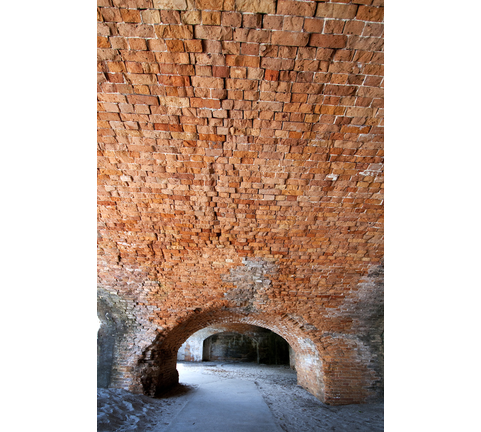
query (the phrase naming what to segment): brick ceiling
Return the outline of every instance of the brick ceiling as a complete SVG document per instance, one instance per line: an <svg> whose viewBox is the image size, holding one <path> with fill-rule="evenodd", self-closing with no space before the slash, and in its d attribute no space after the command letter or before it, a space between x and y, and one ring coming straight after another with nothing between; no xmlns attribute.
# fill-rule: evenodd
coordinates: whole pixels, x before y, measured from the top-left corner
<svg viewBox="0 0 481 432"><path fill-rule="evenodd" d="M352 316L326 324L330 311L343 309L369 271L383 260L383 2L378 0L334 1L238 0L98 0L98 224L99 286L118 294L129 307L129 316L160 329L171 328L194 310L240 305L225 293L236 286L236 270L263 262L266 283L262 296L256 298L255 307L268 313L288 313L320 330L352 331Z"/></svg>

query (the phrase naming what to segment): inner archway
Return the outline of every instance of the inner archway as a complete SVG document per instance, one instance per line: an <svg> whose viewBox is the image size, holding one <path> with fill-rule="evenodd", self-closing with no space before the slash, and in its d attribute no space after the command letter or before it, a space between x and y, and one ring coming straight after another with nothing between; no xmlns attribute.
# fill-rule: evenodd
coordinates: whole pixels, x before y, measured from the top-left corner
<svg viewBox="0 0 481 432"><path fill-rule="evenodd" d="M245 324L211 326L196 332L187 339L178 350L177 361L193 362L208 361L225 361L254 362L258 364L275 365L290 365L294 370L295 360L294 352L286 340L270 330L262 327Z"/></svg>
<svg viewBox="0 0 481 432"><path fill-rule="evenodd" d="M141 392L147 395L154 396L159 395L178 382L178 372L176 367L178 351L188 338L200 330L211 327L245 325L259 327L269 330L284 339L295 354L295 364L298 384L320 399L324 401L324 386L322 361L316 346L309 337L308 331L304 330L293 320L286 316L260 313L243 313L224 308L220 310L192 314L183 322L179 324L163 337L159 336L155 342L145 351L143 360L139 364L138 374L140 375Z"/></svg>

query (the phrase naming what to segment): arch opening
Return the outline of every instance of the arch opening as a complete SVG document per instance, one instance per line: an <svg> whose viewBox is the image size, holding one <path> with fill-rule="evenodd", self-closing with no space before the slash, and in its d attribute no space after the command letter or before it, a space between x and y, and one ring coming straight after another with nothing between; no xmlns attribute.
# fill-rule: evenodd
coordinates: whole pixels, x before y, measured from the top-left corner
<svg viewBox="0 0 481 432"><path fill-rule="evenodd" d="M294 352L286 340L280 336L268 329L257 326L237 324L228 326L211 326L198 331L189 337L178 350L177 361L193 362L208 361L229 361L252 362L259 364L289 365L292 358L292 368L294 368Z"/></svg>
<svg viewBox="0 0 481 432"><path fill-rule="evenodd" d="M225 309L193 314L183 322L179 324L163 337L159 336L155 342L144 352L143 359L139 362L137 374L139 378L139 385L138 392L151 396L158 396L179 382L179 375L177 369L178 352L189 355L196 361L202 361L203 353L203 341L214 334L223 332L227 329L231 331L242 329L242 333L246 333L248 328L261 328L275 334L271 337L283 339L288 347L284 351L284 358L289 356L297 371L297 383L321 400L324 400L324 385L322 361L316 346L309 338L307 332L286 316L264 314L260 313L243 313ZM196 354L191 349L185 350L187 340L197 332L203 332L203 336L199 338ZM213 328L219 328L223 331L214 331ZM184 345L184 351L180 348Z"/></svg>

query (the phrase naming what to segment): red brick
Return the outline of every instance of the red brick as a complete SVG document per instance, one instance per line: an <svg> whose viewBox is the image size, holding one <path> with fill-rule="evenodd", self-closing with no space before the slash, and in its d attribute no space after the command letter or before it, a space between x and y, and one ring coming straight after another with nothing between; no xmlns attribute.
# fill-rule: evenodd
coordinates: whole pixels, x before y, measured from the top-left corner
<svg viewBox="0 0 481 432"><path fill-rule="evenodd" d="M124 9L120 9L121 16L123 21L125 22L134 23L139 23L142 21L140 16L140 12L138 10Z"/></svg>
<svg viewBox="0 0 481 432"><path fill-rule="evenodd" d="M363 32L365 23L360 21L351 21L346 23L343 30L343 34L348 35L361 35Z"/></svg>
<svg viewBox="0 0 481 432"><path fill-rule="evenodd" d="M364 51L382 51L384 43L384 41L382 38L370 37L350 36L348 41L347 48L352 49Z"/></svg>
<svg viewBox="0 0 481 432"><path fill-rule="evenodd" d="M256 80L236 79L226 79L226 89L245 90L257 90L258 86L258 82Z"/></svg>
<svg viewBox="0 0 481 432"><path fill-rule="evenodd" d="M120 23L116 26L118 27L119 35L127 37L153 38L155 35L153 26L144 24L128 24Z"/></svg>
<svg viewBox="0 0 481 432"><path fill-rule="evenodd" d="M279 58L262 58L261 63L261 67L263 68L280 71L281 70L289 70L293 69L295 63L294 60Z"/></svg>
<svg viewBox="0 0 481 432"><path fill-rule="evenodd" d="M207 11L202 11L201 14L202 20L202 24L205 25L211 25L220 26L221 24L221 13L219 12Z"/></svg>
<svg viewBox="0 0 481 432"><path fill-rule="evenodd" d="M285 0L278 0L277 7L277 14L282 15L293 15L297 16L310 17L314 16L316 9L317 2L313 1L303 2L299 1Z"/></svg>
<svg viewBox="0 0 481 432"><path fill-rule="evenodd" d="M265 73L265 79L271 81L277 81L279 77L279 71L275 70L266 70Z"/></svg>
<svg viewBox="0 0 481 432"><path fill-rule="evenodd" d="M270 40L271 32L266 30L265 30L252 29L248 30L247 36L245 41L249 42L260 43L268 43Z"/></svg>
<svg viewBox="0 0 481 432"><path fill-rule="evenodd" d="M223 10L224 2L224 0L196 0L196 5L199 9L216 10Z"/></svg>
<svg viewBox="0 0 481 432"><path fill-rule="evenodd" d="M142 21L146 24L157 24L161 22L160 18L160 14L158 10L143 10L141 11Z"/></svg>
<svg viewBox="0 0 481 432"><path fill-rule="evenodd" d="M172 85L174 86L181 87L185 87L190 85L190 78L187 76L172 76Z"/></svg>
<svg viewBox="0 0 481 432"><path fill-rule="evenodd" d="M324 93L327 94L345 96L352 95L356 93L357 87L353 86L331 85L327 85L324 89Z"/></svg>
<svg viewBox="0 0 481 432"><path fill-rule="evenodd" d="M192 25L156 25L155 28L155 33L159 39L160 38L189 39L193 39L194 31Z"/></svg>
<svg viewBox="0 0 481 432"><path fill-rule="evenodd" d="M195 76L191 78L192 84L192 85L196 87L217 88L223 88L224 86L224 80L221 78L199 77Z"/></svg>
<svg viewBox="0 0 481 432"><path fill-rule="evenodd" d="M270 29L278 30L282 30L283 22L283 17L281 16L274 16L264 15L263 22L263 28Z"/></svg>
<svg viewBox="0 0 481 432"><path fill-rule="evenodd" d="M167 49L164 41L156 39L149 39L147 42L148 47L150 51L166 51Z"/></svg>
<svg viewBox="0 0 481 432"><path fill-rule="evenodd" d="M311 34L309 42L309 46L314 46L326 48L342 48L346 47L347 40L347 36L335 35Z"/></svg>
<svg viewBox="0 0 481 432"><path fill-rule="evenodd" d="M304 18L302 17L289 17L285 16L283 22L283 30L288 31L293 31L297 32L302 31L302 30L304 23Z"/></svg>
<svg viewBox="0 0 481 432"><path fill-rule="evenodd" d="M229 67L225 66L213 66L212 69L212 73L214 77L221 77L225 78L229 77Z"/></svg>
<svg viewBox="0 0 481 432"><path fill-rule="evenodd" d="M326 34L342 34L343 32L344 27L345 23L344 20L326 20L325 23L323 33Z"/></svg>
<svg viewBox="0 0 481 432"><path fill-rule="evenodd" d="M262 25L262 15L258 13L254 13L256 14L243 14L243 16L242 27L247 28L260 28Z"/></svg>
<svg viewBox="0 0 481 432"><path fill-rule="evenodd" d="M196 25L194 30L195 34L195 38L199 39L220 40L232 40L233 35L232 28L219 26L214 26Z"/></svg>
<svg viewBox="0 0 481 432"><path fill-rule="evenodd" d="M165 40L165 43L169 52L184 52L184 45L182 41L178 40Z"/></svg>
<svg viewBox="0 0 481 432"><path fill-rule="evenodd" d="M368 76L366 77L365 78L364 85L367 86L371 86L376 87L380 85L382 81L383 77Z"/></svg>
<svg viewBox="0 0 481 432"><path fill-rule="evenodd" d="M199 140L210 141L221 141L221 142L225 141L226 137L222 135L210 134L199 134Z"/></svg>
<svg viewBox="0 0 481 432"><path fill-rule="evenodd" d="M242 18L242 14L237 12L222 12L221 22L222 26L239 27L241 26Z"/></svg>
<svg viewBox="0 0 481 432"><path fill-rule="evenodd" d="M384 74L384 70L383 65L371 64L372 65L367 65L362 69L362 73L368 75L376 75L383 76Z"/></svg>
<svg viewBox="0 0 481 432"><path fill-rule="evenodd" d="M378 23L368 22L370 23L366 23L362 34L364 36L370 37L368 36L378 37L382 36L384 30L384 26L383 23Z"/></svg>
<svg viewBox="0 0 481 432"><path fill-rule="evenodd" d="M358 13L357 11L356 19L364 21L369 21L382 22L384 17L384 8L382 7L359 6Z"/></svg>
<svg viewBox="0 0 481 432"><path fill-rule="evenodd" d="M128 102L132 104L136 104L155 105L159 105L159 101L157 97L153 96L148 96L132 95L128 95L127 98Z"/></svg>
<svg viewBox="0 0 481 432"><path fill-rule="evenodd" d="M121 50L120 52L122 57L125 61L138 62L142 62L151 63L155 62L155 57L154 53L150 52L138 51L133 51Z"/></svg>
<svg viewBox="0 0 481 432"><path fill-rule="evenodd" d="M241 46L241 54L244 55L250 55L259 56L260 45L255 43L242 43Z"/></svg>
<svg viewBox="0 0 481 432"><path fill-rule="evenodd" d="M256 68L259 67L260 62L259 57L255 56L243 56L227 55L226 58L226 64L229 66L236 66Z"/></svg>
<svg viewBox="0 0 481 432"><path fill-rule="evenodd" d="M97 36L97 47L102 48L111 48L110 41L109 43L109 39L110 38Z"/></svg>
<svg viewBox="0 0 481 432"><path fill-rule="evenodd" d="M306 18L304 21L304 31L311 33L322 33L324 24L324 20L319 18Z"/></svg>
<svg viewBox="0 0 481 432"><path fill-rule="evenodd" d="M102 8L101 7L100 12L104 21L107 22L122 22L123 20L119 9L115 8L105 7L107 8Z"/></svg>
<svg viewBox="0 0 481 432"><path fill-rule="evenodd" d="M109 73L107 76L108 80L112 83L122 83L124 82L124 78L122 74L114 74Z"/></svg>
<svg viewBox="0 0 481 432"><path fill-rule="evenodd" d="M191 106L197 108L203 108L220 109L221 105L219 100L209 99L204 99L192 98L190 99L191 103Z"/></svg>
<svg viewBox="0 0 481 432"><path fill-rule="evenodd" d="M276 3L275 0L235 0L235 7L237 11L242 12L258 13L267 14L271 14L275 13L275 7Z"/></svg>
<svg viewBox="0 0 481 432"><path fill-rule="evenodd" d="M280 46L279 49L278 56L285 59L292 59L296 58L298 50L299 49L295 46Z"/></svg>
<svg viewBox="0 0 481 432"><path fill-rule="evenodd" d="M281 31L277 31L272 33L271 43L275 45L298 46L306 46L309 40L309 35L304 33L287 32Z"/></svg>
<svg viewBox="0 0 481 432"><path fill-rule="evenodd" d="M184 43L186 52L203 52L202 43L200 40L185 40Z"/></svg>
<svg viewBox="0 0 481 432"><path fill-rule="evenodd" d="M181 24L181 16L179 11L175 10L161 10L160 12L161 22L167 24Z"/></svg>
<svg viewBox="0 0 481 432"><path fill-rule="evenodd" d="M351 19L355 17L359 6L354 5L350 5L338 3L323 3L319 2L317 8L316 17L330 18L347 19Z"/></svg>
<svg viewBox="0 0 481 432"><path fill-rule="evenodd" d="M131 50L138 50L142 51L147 49L146 42L144 39L138 38L131 38L127 39L129 46Z"/></svg>

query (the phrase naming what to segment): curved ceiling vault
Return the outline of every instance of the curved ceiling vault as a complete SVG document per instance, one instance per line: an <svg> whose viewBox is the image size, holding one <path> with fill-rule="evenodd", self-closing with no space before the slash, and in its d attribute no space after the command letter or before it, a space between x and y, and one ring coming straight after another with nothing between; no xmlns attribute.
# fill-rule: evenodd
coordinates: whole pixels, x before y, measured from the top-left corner
<svg viewBox="0 0 481 432"><path fill-rule="evenodd" d="M311 1L271 0L98 0L98 285L103 304L112 304L126 324L113 359L112 385L128 388L136 378L129 375L150 345L196 313L223 310L250 315L258 313L282 316L304 329L320 352L358 350L356 355L335 356L324 372L345 370L346 381L357 364L367 365L358 390L352 388L336 401L365 400L381 380L382 302L383 214L383 2L379 0ZM326 392L334 391L326 377Z"/></svg>

